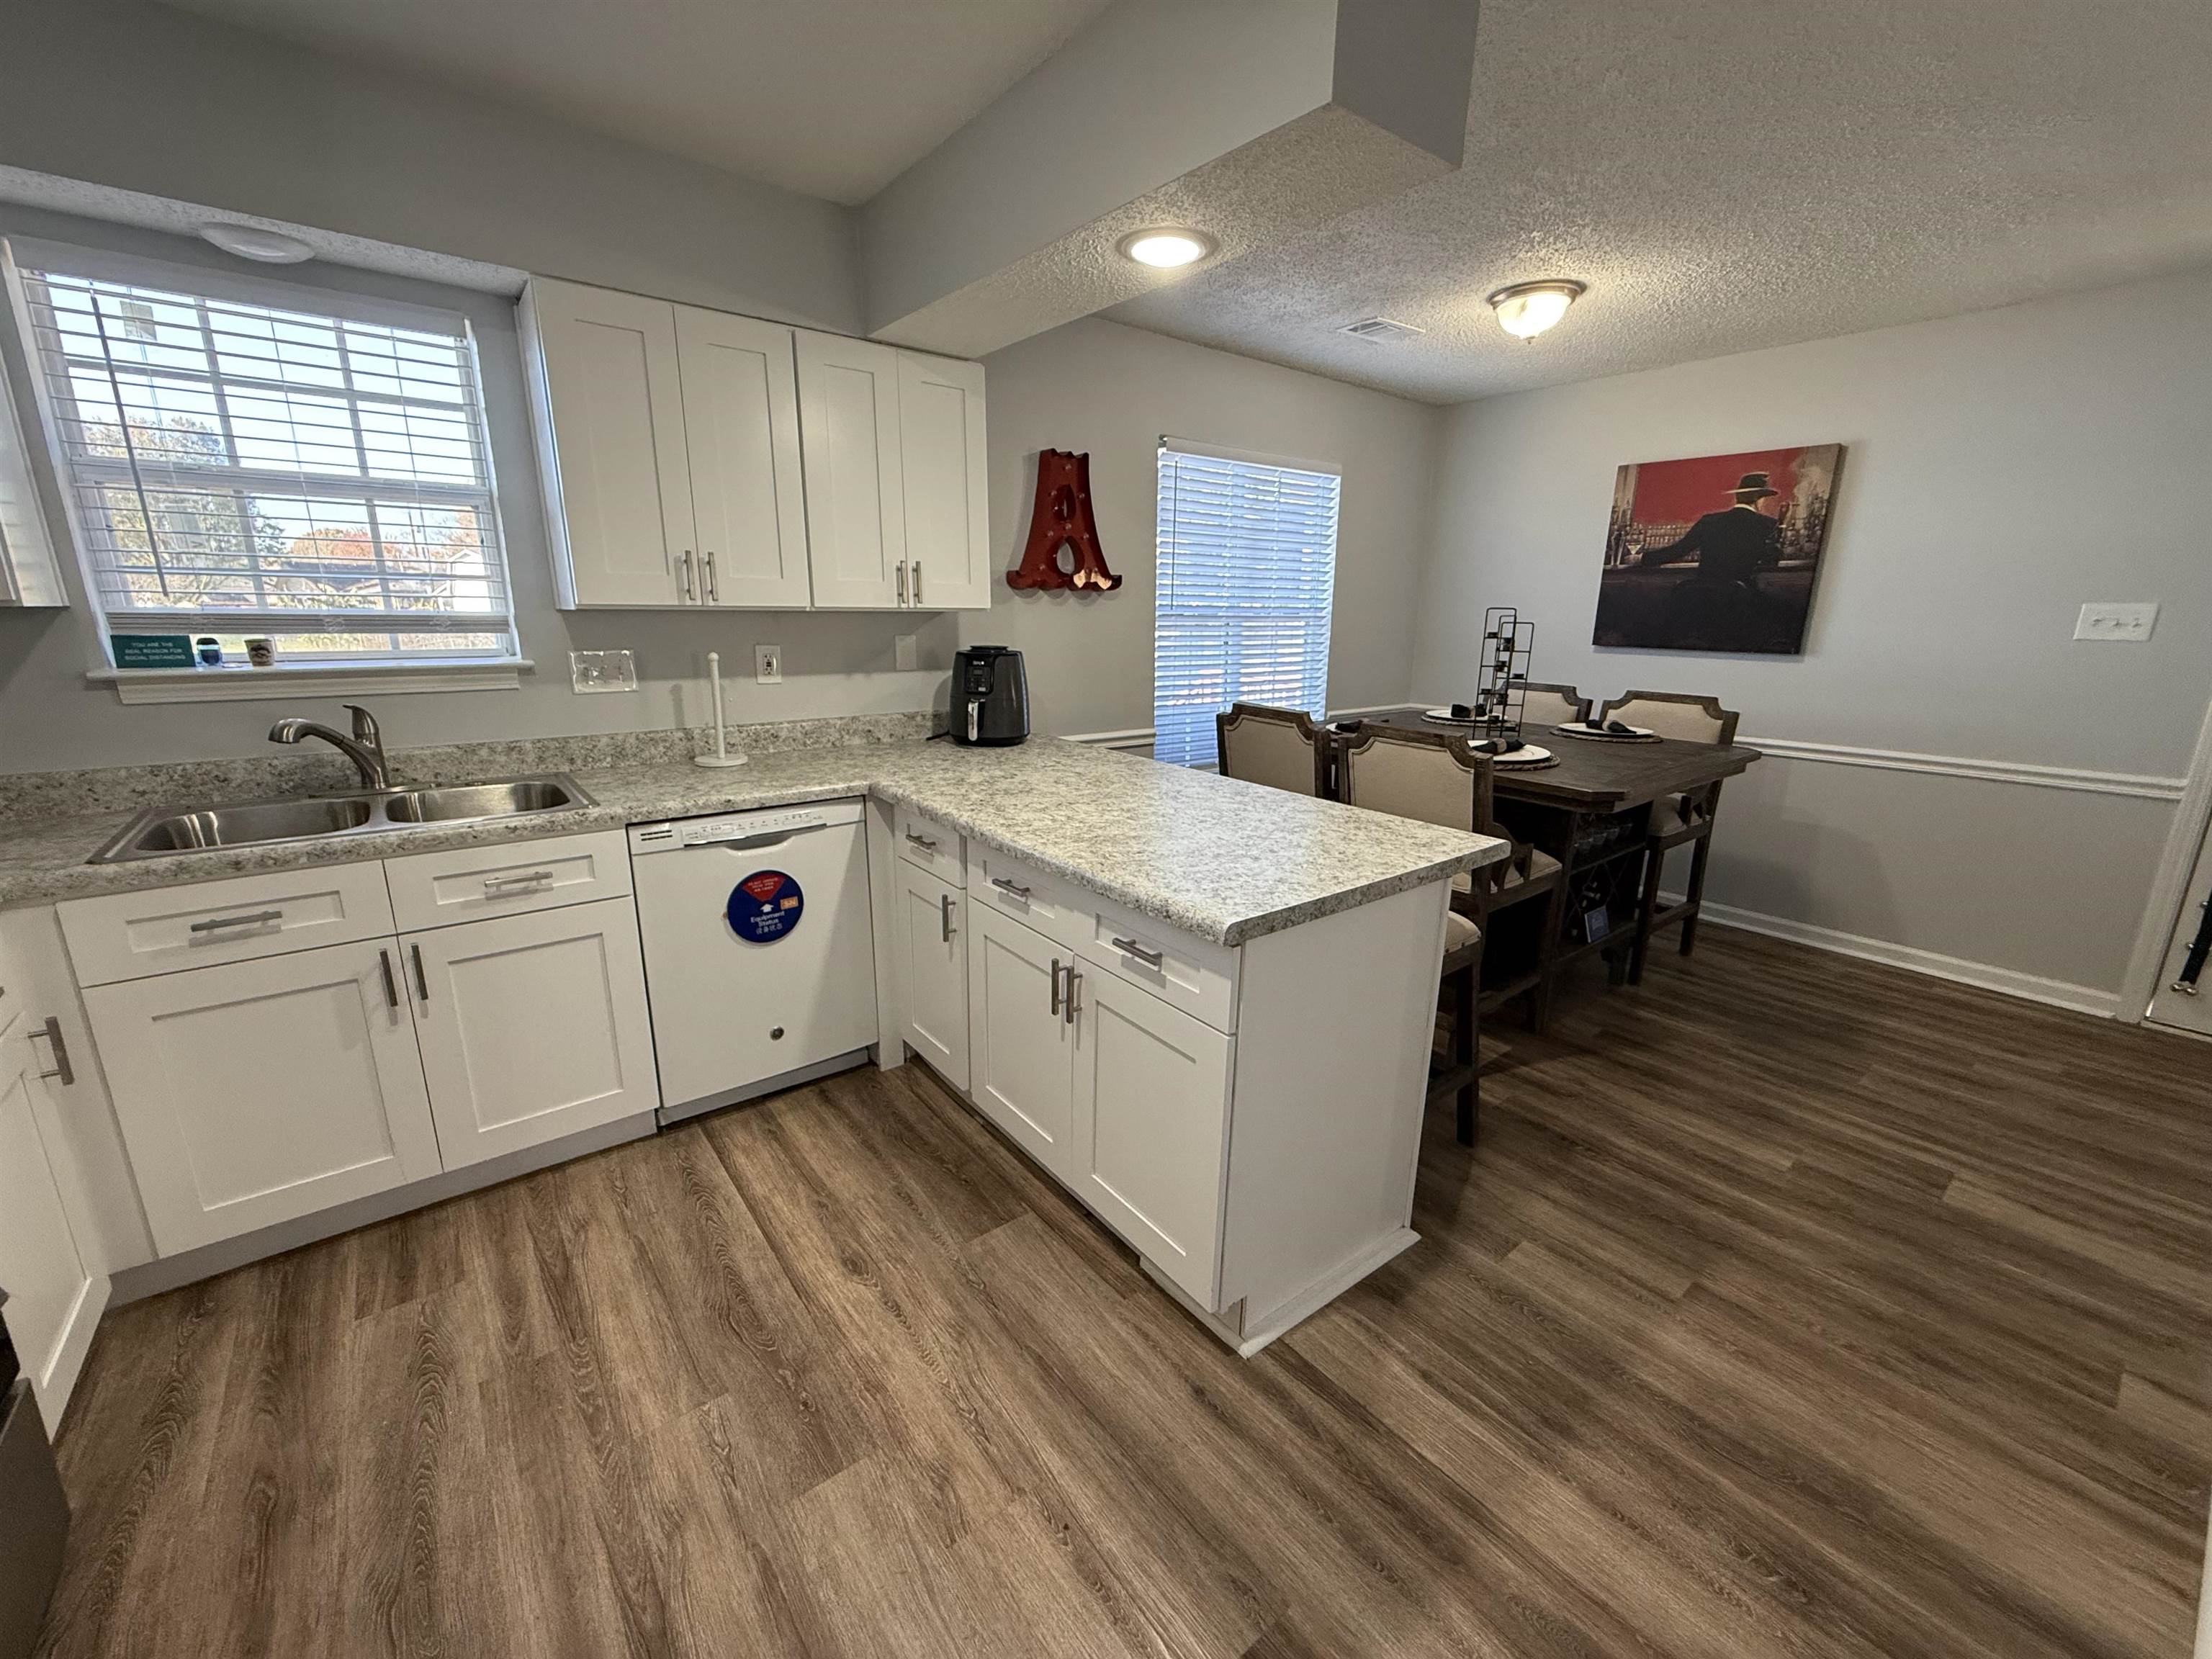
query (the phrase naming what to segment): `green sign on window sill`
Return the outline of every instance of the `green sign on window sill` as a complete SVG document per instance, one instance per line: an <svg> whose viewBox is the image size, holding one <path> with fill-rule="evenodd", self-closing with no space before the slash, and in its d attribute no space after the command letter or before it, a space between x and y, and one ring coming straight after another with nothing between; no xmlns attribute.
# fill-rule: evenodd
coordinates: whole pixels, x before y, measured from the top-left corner
<svg viewBox="0 0 2212 1659"><path fill-rule="evenodd" d="M196 663L191 638L186 635L110 635L116 665L118 668L191 668Z"/></svg>

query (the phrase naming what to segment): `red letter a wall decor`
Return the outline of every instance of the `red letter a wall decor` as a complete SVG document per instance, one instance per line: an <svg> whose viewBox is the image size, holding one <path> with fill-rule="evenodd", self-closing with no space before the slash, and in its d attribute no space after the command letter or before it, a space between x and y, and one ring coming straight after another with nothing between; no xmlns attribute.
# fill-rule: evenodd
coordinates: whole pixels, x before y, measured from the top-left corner
<svg viewBox="0 0 2212 1659"><path fill-rule="evenodd" d="M1032 519L1021 564L1006 574L1009 586L1018 590L1073 588L1104 592L1119 588L1123 579L1107 567L1092 512L1088 455L1048 449L1040 452ZM1062 570L1058 555L1064 544L1074 549L1075 562L1073 570Z"/></svg>

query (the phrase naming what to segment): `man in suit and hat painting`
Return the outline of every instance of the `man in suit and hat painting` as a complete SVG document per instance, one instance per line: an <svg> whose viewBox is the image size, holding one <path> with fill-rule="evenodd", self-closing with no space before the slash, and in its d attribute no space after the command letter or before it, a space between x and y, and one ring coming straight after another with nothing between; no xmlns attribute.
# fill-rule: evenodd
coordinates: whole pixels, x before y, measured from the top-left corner
<svg viewBox="0 0 2212 1659"><path fill-rule="evenodd" d="M1778 565L1782 556L1782 527L1760 504L1778 497L1766 471L1741 473L1729 507L1703 514L1676 542L1644 550L1636 561L1641 567L1679 563L1696 556L1697 566L1670 595L1666 611L1668 630L1680 648L1723 650L1755 648L1769 610L1756 588L1759 572Z"/></svg>
<svg viewBox="0 0 2212 1659"><path fill-rule="evenodd" d="M1698 580L1750 586L1760 569L1778 564L1781 557L1781 526L1775 518L1760 509L1759 502L1778 497L1766 471L1744 472L1731 494L1732 506L1701 515L1684 535L1670 544L1644 549L1637 562L1644 565L1675 563L1697 556Z"/></svg>

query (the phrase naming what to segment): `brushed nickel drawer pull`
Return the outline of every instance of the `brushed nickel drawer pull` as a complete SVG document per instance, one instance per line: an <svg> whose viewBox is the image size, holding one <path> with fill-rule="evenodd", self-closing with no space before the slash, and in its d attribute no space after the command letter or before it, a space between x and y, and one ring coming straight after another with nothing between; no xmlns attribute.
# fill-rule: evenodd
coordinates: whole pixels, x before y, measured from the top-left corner
<svg viewBox="0 0 2212 1659"><path fill-rule="evenodd" d="M906 838L909 843L918 846L927 850L934 851L938 844L934 838L923 836L909 829L906 833Z"/></svg>
<svg viewBox="0 0 2212 1659"><path fill-rule="evenodd" d="M1060 987L1060 979L1062 965L1057 957L1051 959L1050 970L1051 998L1050 1012L1054 1016L1060 1016L1062 1010L1062 1002Z"/></svg>
<svg viewBox="0 0 2212 1659"><path fill-rule="evenodd" d="M423 958L420 944L416 942L410 945L413 967L419 998L427 1009L430 1000Z"/></svg>
<svg viewBox="0 0 2212 1659"><path fill-rule="evenodd" d="M952 929L951 917L952 902L949 894L940 895L940 914L941 943L949 943L952 936Z"/></svg>
<svg viewBox="0 0 2212 1659"><path fill-rule="evenodd" d="M707 550L703 556L704 587L706 603L719 603L719 592L715 566L715 555L712 550Z"/></svg>
<svg viewBox="0 0 2212 1659"><path fill-rule="evenodd" d="M1070 1024L1073 1024L1079 1010L1078 995L1082 976L1072 963L1068 968L1066 995L1064 1000L1064 1020Z"/></svg>
<svg viewBox="0 0 2212 1659"><path fill-rule="evenodd" d="M43 1079L58 1079L64 1087L72 1086L76 1080L73 1068L61 1030L58 1017L48 1016L40 1025L33 1029L29 1035L33 1037L44 1036L50 1045L54 1063L52 1069L40 1070L37 1075Z"/></svg>
<svg viewBox="0 0 2212 1659"><path fill-rule="evenodd" d="M486 897L507 896L515 893L537 890L550 884L555 878L555 872L541 869L526 872L488 877L482 883Z"/></svg>
<svg viewBox="0 0 2212 1659"><path fill-rule="evenodd" d="M913 604L917 606L923 605L922 590L922 568L921 560L915 560L912 564L912 590Z"/></svg>
<svg viewBox="0 0 2212 1659"><path fill-rule="evenodd" d="M1163 951L1147 948L1133 940L1115 937L1109 941L1114 947L1135 958L1149 968L1158 969L1163 967L1164 957Z"/></svg>
<svg viewBox="0 0 2212 1659"><path fill-rule="evenodd" d="M280 909L269 909L255 913L204 920L190 924L188 931L192 934L206 935L233 927L265 925L281 921L284 913Z"/></svg>
<svg viewBox="0 0 2212 1659"><path fill-rule="evenodd" d="M389 951L380 947L379 955L384 988L389 1007L395 1012L399 1006L399 999Z"/></svg>
<svg viewBox="0 0 2212 1659"><path fill-rule="evenodd" d="M1030 899L1030 889L1004 878L994 878L991 884L1006 893L1026 902Z"/></svg>
<svg viewBox="0 0 2212 1659"><path fill-rule="evenodd" d="M900 560L896 565L896 603L902 607L908 604L907 561Z"/></svg>

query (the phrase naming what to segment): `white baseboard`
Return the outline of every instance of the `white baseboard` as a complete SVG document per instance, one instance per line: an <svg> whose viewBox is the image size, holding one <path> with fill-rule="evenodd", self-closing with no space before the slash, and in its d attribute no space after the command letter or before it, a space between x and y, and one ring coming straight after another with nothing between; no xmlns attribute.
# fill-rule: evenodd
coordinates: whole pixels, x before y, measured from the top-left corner
<svg viewBox="0 0 2212 1659"><path fill-rule="evenodd" d="M1908 945L1705 901L1701 909L1704 921L2032 1000L2104 1018L2118 1017L2122 1000L2117 993L2032 975Z"/></svg>
<svg viewBox="0 0 2212 1659"><path fill-rule="evenodd" d="M1408 1226L1395 1229L1364 1247L1273 1308L1257 1314L1237 1303L1221 1315L1208 1311L1147 1259L1140 1258L1141 1269L1200 1324L1244 1358L1251 1358L1307 1317L1419 1241L1420 1236Z"/></svg>

